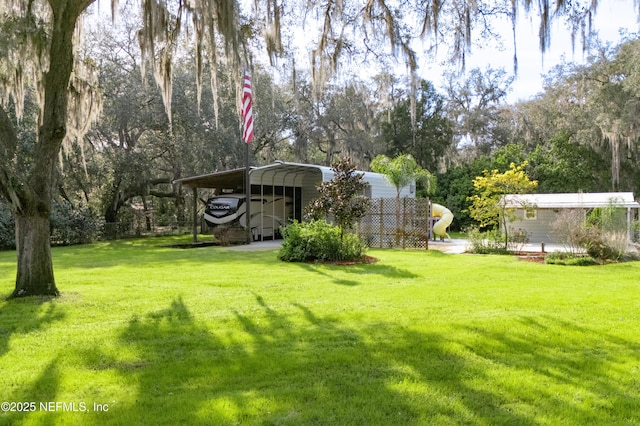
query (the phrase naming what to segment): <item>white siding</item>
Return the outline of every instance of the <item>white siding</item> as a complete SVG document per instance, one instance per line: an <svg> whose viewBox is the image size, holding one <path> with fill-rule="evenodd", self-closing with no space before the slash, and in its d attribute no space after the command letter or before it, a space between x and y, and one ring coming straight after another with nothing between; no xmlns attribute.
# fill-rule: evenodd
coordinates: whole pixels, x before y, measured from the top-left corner
<svg viewBox="0 0 640 426"><path fill-rule="evenodd" d="M364 179L371 187L371 198L396 198L397 194L396 187L391 184L386 176L381 174L369 172L365 172ZM400 196L403 197L415 198L415 191L411 192L411 185L408 185L402 188Z"/></svg>
<svg viewBox="0 0 640 426"><path fill-rule="evenodd" d="M557 213L550 209L536 209L536 219L524 219L524 210L519 209L515 211L517 219L508 225L510 230L515 230L522 229L528 233L530 242L560 243L554 235L552 228L552 223L556 220Z"/></svg>

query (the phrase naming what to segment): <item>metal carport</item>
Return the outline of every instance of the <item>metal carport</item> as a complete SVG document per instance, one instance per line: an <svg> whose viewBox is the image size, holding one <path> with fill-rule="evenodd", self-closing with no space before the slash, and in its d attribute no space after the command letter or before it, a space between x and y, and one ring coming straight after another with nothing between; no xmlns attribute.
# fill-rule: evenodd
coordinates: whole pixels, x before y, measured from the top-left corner
<svg viewBox="0 0 640 426"><path fill-rule="evenodd" d="M333 179L334 173L330 167L308 164L278 161L265 166L252 168L249 173L251 185L251 193L255 195L280 195L291 196L293 203L293 219L302 220L303 207L319 196L316 186ZM198 189L203 188L214 189L216 194L221 194L225 190L231 190L237 193L246 193L245 186L245 168L232 170L185 178L174 181L192 189L193 195L193 241L197 243L197 226L198 220L197 211ZM397 189L389 183L385 176L377 173L356 171L364 174L364 180L368 185L365 195L371 198L395 198ZM415 197L413 184L401 189L401 196Z"/></svg>

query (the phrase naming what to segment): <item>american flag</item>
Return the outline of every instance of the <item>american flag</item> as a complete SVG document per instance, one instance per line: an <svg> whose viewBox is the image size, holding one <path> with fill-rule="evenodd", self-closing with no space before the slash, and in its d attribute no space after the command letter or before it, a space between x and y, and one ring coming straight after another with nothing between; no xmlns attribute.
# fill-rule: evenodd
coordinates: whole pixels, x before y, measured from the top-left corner
<svg viewBox="0 0 640 426"><path fill-rule="evenodd" d="M252 104L252 96L251 77L249 71L245 69L244 74L242 101L242 107L241 111L244 125L243 138L247 144L252 141L254 133L253 125Z"/></svg>

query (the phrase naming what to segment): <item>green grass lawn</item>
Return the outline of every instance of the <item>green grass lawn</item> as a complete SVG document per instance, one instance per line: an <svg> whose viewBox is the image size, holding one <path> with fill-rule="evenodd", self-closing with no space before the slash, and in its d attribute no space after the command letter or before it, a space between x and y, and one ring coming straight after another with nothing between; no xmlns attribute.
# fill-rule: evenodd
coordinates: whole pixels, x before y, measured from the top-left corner
<svg viewBox="0 0 640 426"><path fill-rule="evenodd" d="M57 283L63 295L51 301L32 299L4 301L14 287L15 253L0 252L0 401L34 404L35 412L0 412L0 424L224 425L229 424L417 425L465 424L570 425L640 424L640 262L581 268L528 263L509 256L447 255L439 252L370 250L379 263L354 266L282 263L276 260L276 252L240 252L218 247L183 250L164 247L169 238L102 243L53 249Z"/></svg>

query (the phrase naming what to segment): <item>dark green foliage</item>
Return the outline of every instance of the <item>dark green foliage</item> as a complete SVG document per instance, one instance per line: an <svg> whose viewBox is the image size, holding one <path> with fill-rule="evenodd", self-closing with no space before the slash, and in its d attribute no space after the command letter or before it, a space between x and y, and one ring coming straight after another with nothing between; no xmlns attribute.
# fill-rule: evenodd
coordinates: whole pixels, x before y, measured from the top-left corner
<svg viewBox="0 0 640 426"><path fill-rule="evenodd" d="M102 222L92 209L84 206L73 206L67 201L62 200L54 202L50 218L51 234L51 239L52 245L66 245L83 244L95 241L102 235ZM10 210L5 204L0 203L0 250L15 249L15 222Z"/></svg>
<svg viewBox="0 0 640 426"><path fill-rule="evenodd" d="M461 164L447 170L447 172L437 175L438 183L435 194L432 198L433 202L439 203L445 206L453 212L455 216L455 220L451 226L452 230L459 231L476 223L471 219L467 210L468 205L467 198L472 195L474 190L473 183L473 178L483 170L475 171L472 164Z"/></svg>
<svg viewBox="0 0 640 426"><path fill-rule="evenodd" d="M13 249L15 248L15 224L9 208L4 204L0 202L0 250Z"/></svg>
<svg viewBox="0 0 640 426"><path fill-rule="evenodd" d="M299 223L295 220L282 230L284 241L278 255L280 260L292 262L325 261L355 261L361 259L364 253L364 247L357 235L353 234L342 234L340 228L327 223L323 220L314 220L307 223Z"/></svg>
<svg viewBox="0 0 640 426"><path fill-rule="evenodd" d="M345 157L333 165L334 177L331 181L322 183L318 188L321 195L304 210L308 218L319 220L331 216L342 232L351 228L355 222L365 215L369 204L369 199L364 196L363 192L367 185L363 180L365 174L357 173L350 159Z"/></svg>
<svg viewBox="0 0 640 426"><path fill-rule="evenodd" d="M91 209L83 206L76 207L65 201L54 202L54 206L51 215L51 240L53 245L68 245L88 243L97 240L101 232L101 221Z"/></svg>
<svg viewBox="0 0 640 426"><path fill-rule="evenodd" d="M532 178L539 181L538 191L542 193L584 192L599 191L605 191L610 189L610 171L608 161L603 161L602 157L590 146L570 142L571 135L565 131L558 133L548 144L540 144L528 157L529 164L527 171Z"/></svg>

